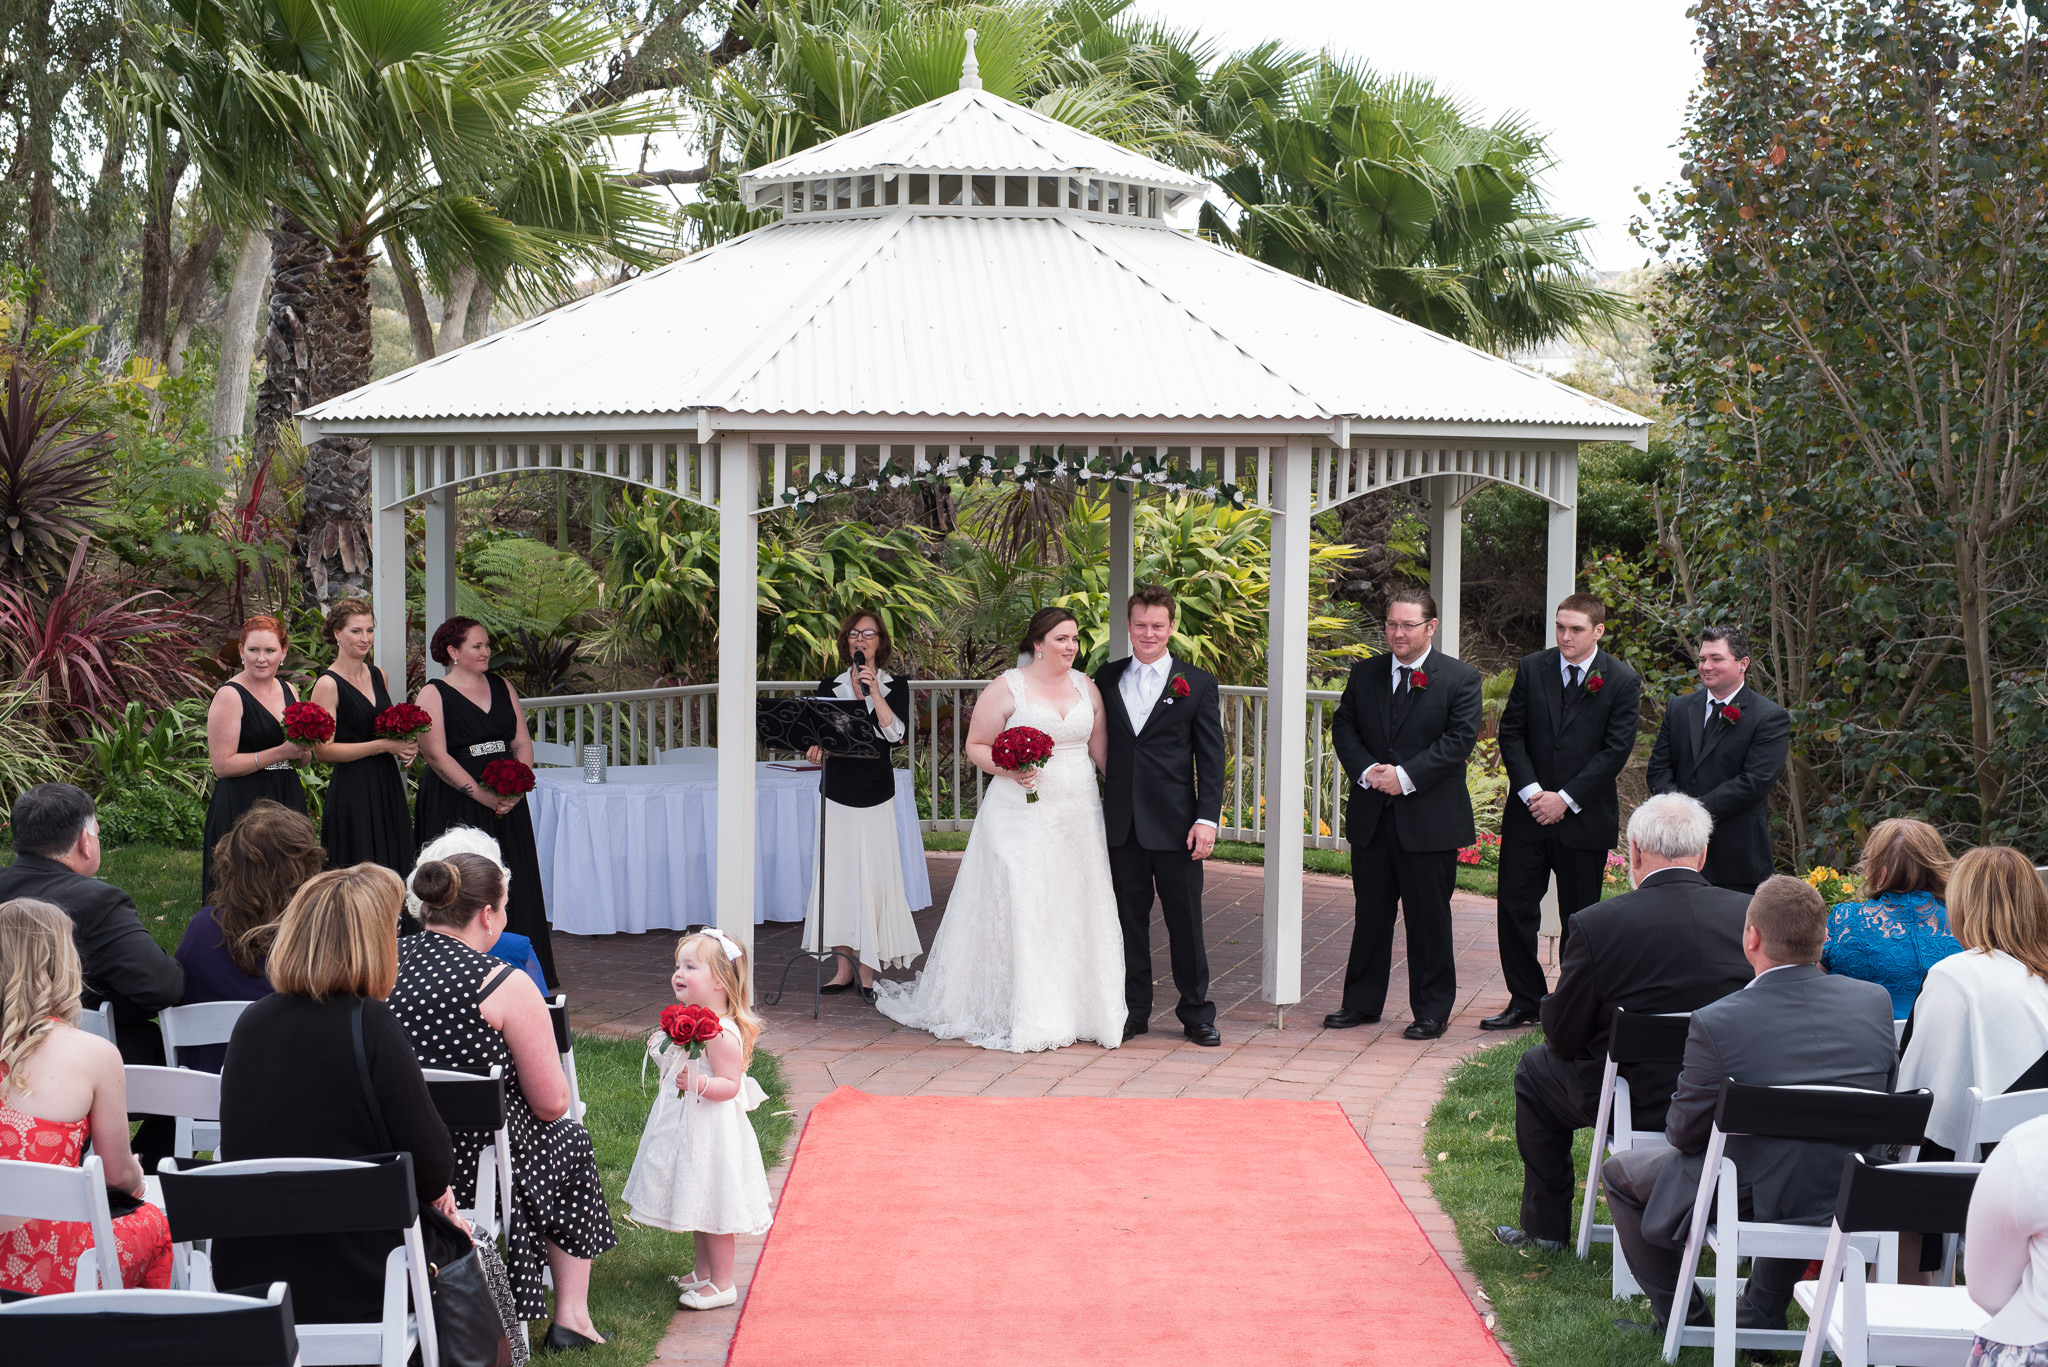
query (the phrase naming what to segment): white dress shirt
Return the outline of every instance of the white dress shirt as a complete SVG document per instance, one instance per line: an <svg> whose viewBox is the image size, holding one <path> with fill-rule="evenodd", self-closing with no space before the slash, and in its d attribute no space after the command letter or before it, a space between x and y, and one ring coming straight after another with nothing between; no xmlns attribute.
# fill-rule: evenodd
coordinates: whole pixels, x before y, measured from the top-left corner
<svg viewBox="0 0 2048 1367"><path fill-rule="evenodd" d="M1579 672L1579 682L1582 687L1590 673L1595 655L1589 655L1583 665L1575 665L1560 652L1559 663L1561 684L1568 690L1571 685L1571 672L1575 667ZM1540 784L1533 783L1526 785L1517 796L1527 805L1542 791ZM1581 809L1567 791L1559 789L1558 794L1572 813L1578 813Z"/></svg>
<svg viewBox="0 0 2048 1367"><path fill-rule="evenodd" d="M1709 689L1706 712L1703 718L1703 730L1713 719L1721 708L1732 702L1740 693L1745 685L1738 685L1738 688L1724 698L1716 699Z"/></svg>
<svg viewBox="0 0 2048 1367"><path fill-rule="evenodd" d="M1416 673L1426 673L1426 662L1434 648L1426 648L1423 654L1411 665L1404 665L1399 658L1390 652L1391 666L1391 688L1394 696L1399 696L1402 681L1402 672L1404 668ZM1392 765L1403 795L1412 795L1416 789L1404 766ZM1371 788L1367 778L1362 774L1357 783L1362 788ZM1413 685L1411 672L1411 690Z"/></svg>
<svg viewBox="0 0 2048 1367"><path fill-rule="evenodd" d="M1132 656L1118 683L1119 692L1125 706L1134 733L1141 733L1153 710L1159 703L1171 675L1172 657L1169 652L1148 665ZM1217 822L1197 817L1197 824L1218 830Z"/></svg>
<svg viewBox="0 0 2048 1367"><path fill-rule="evenodd" d="M871 718L875 711L875 695L885 693L894 677L886 671L878 669L875 676L874 692L864 699ZM906 734L906 721L899 715L887 726L877 725L877 731L892 744L901 742ZM835 681L835 697L851 700L858 696L852 682L852 671L848 669L840 674Z"/></svg>

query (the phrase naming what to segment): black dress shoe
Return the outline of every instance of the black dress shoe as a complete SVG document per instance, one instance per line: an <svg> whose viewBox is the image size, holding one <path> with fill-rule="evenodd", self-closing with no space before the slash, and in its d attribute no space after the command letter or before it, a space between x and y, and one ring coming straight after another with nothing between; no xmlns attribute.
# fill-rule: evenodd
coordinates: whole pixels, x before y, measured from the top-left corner
<svg viewBox="0 0 2048 1367"><path fill-rule="evenodd" d="M591 1338L566 1328L558 1323L551 1322L544 1341L544 1350L549 1351L579 1351L603 1345L606 1341L603 1337Z"/></svg>
<svg viewBox="0 0 2048 1367"><path fill-rule="evenodd" d="M1492 1227L1492 1235L1500 1244L1511 1249L1532 1248L1552 1252L1562 1251L1563 1245L1562 1240L1551 1240L1535 1237L1516 1227L1503 1225Z"/></svg>
<svg viewBox="0 0 2048 1367"><path fill-rule="evenodd" d="M1379 1014L1370 1014L1354 1011L1348 1008L1342 1008L1325 1016L1322 1023L1325 1029L1346 1029L1378 1023L1381 1018Z"/></svg>
<svg viewBox="0 0 2048 1367"><path fill-rule="evenodd" d="M1428 1040L1440 1037L1446 1032L1447 1022L1439 1020L1424 1020L1415 1021L1404 1030L1403 1037L1411 1040Z"/></svg>
<svg viewBox="0 0 2048 1367"><path fill-rule="evenodd" d="M1511 1005L1498 1015L1483 1018L1480 1022L1481 1029L1491 1031L1517 1029L1539 1024L1540 1018L1538 1010L1531 1008L1522 1008Z"/></svg>
<svg viewBox="0 0 2048 1367"><path fill-rule="evenodd" d="M841 994L853 989L856 985L852 979L841 983L825 983L817 989L823 995L834 995Z"/></svg>
<svg viewBox="0 0 2048 1367"><path fill-rule="evenodd" d="M869 1003L875 1002L877 998L876 989L868 986L862 986L857 988L858 993L862 1000Z"/></svg>
<svg viewBox="0 0 2048 1367"><path fill-rule="evenodd" d="M1149 1022L1141 1020L1137 1021L1128 1021L1123 1031L1122 1041L1127 1042L1136 1037L1149 1033Z"/></svg>
<svg viewBox="0 0 2048 1367"><path fill-rule="evenodd" d="M1213 1024L1195 1024L1184 1026L1184 1034L1188 1040L1198 1045L1208 1047L1218 1047L1221 1043L1220 1033Z"/></svg>

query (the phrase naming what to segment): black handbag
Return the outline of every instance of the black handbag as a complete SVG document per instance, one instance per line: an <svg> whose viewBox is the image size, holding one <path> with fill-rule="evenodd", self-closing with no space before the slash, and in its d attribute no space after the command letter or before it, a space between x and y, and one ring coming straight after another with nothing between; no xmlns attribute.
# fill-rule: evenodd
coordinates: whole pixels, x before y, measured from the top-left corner
<svg viewBox="0 0 2048 1367"><path fill-rule="evenodd" d="M513 1350L475 1241L432 1206L420 1207L422 1239L427 1246L432 1315L441 1367L512 1367ZM359 999L352 1012L353 1044L362 1088L382 1147L390 1151L391 1141L371 1079L364 1040L363 1005Z"/></svg>

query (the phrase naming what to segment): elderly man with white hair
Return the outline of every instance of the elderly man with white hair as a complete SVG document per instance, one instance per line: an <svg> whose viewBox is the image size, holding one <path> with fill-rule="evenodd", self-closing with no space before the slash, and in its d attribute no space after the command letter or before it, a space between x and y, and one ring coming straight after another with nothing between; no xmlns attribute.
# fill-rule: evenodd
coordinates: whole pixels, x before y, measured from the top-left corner
<svg viewBox="0 0 2048 1367"><path fill-rule="evenodd" d="M513 875L504 862L498 842L481 829L457 825L419 849L414 867L462 853L477 854L497 865L509 890ZM544 999L550 998L544 973L530 938L507 930L503 932L487 952L493 957L519 969L532 979ZM418 933L424 928L422 905L408 875L404 914L401 919L400 936Z"/></svg>
<svg viewBox="0 0 2048 1367"><path fill-rule="evenodd" d="M1749 896L1710 885L1702 874L1714 820L1698 800L1678 793L1651 797L1635 810L1626 827L1633 890L1578 912L1556 986L1540 1007L1546 1042L1523 1055L1515 1077L1517 1143L1525 1169L1520 1226L1497 1225L1494 1237L1509 1247L1561 1248L1569 1233L1575 1182L1571 1153L1575 1130L1593 1125L1613 1012L1672 1013L1693 1011L1746 986L1754 974L1741 945ZM1630 1084L1634 1128L1661 1131L1678 1076L1674 1064L1628 1064L1621 1071Z"/></svg>

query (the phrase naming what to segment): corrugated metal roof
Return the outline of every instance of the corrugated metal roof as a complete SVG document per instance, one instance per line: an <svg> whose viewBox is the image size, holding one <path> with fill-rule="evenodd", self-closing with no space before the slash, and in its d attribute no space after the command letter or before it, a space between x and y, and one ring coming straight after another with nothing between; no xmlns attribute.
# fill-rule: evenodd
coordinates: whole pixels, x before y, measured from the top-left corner
<svg viewBox="0 0 2048 1367"><path fill-rule="evenodd" d="M918 415L977 418L1381 419L1643 429L1644 419L1529 371L1190 235L1065 218L896 213L880 217L775 224L307 410L311 421L693 414L700 408L741 413L867 416Z"/></svg>
<svg viewBox="0 0 2048 1367"><path fill-rule="evenodd" d="M1058 121L984 90L962 89L746 173L741 180L742 194L750 197L752 185L796 178L837 176L871 169L1041 171L1135 180L1200 192L1208 188L1205 179Z"/></svg>

